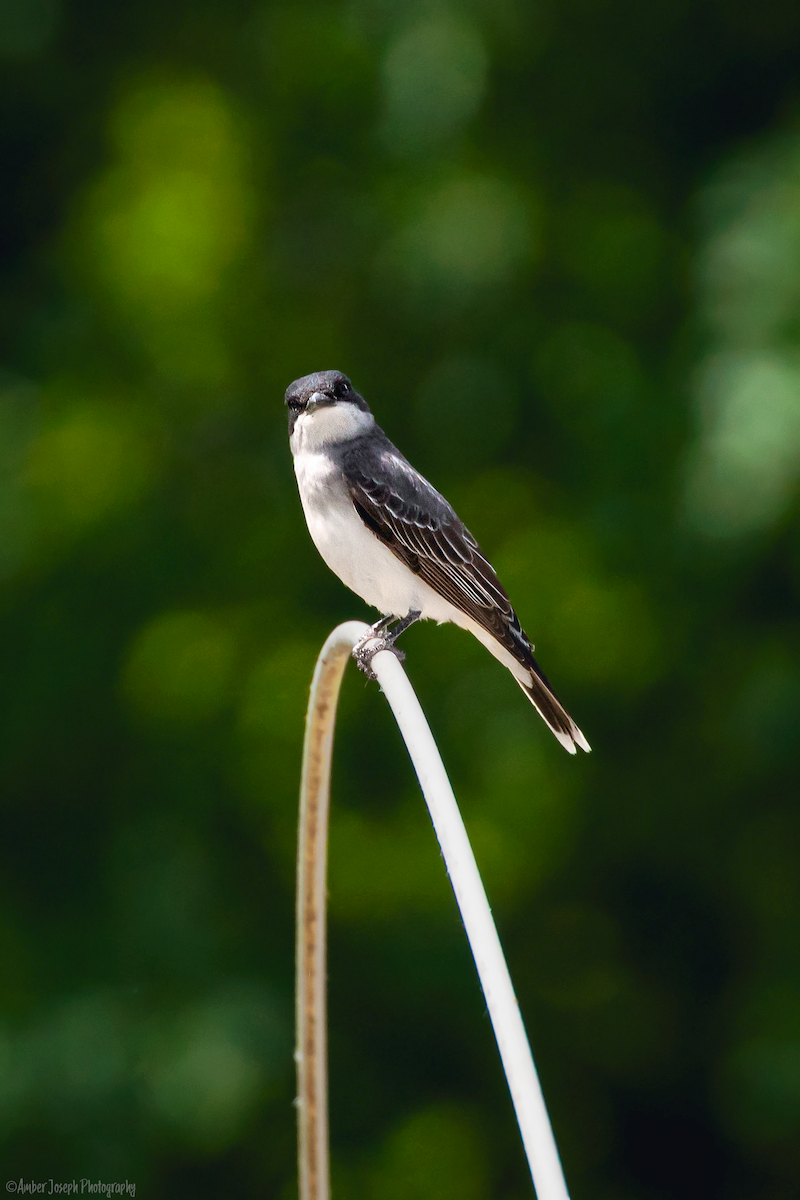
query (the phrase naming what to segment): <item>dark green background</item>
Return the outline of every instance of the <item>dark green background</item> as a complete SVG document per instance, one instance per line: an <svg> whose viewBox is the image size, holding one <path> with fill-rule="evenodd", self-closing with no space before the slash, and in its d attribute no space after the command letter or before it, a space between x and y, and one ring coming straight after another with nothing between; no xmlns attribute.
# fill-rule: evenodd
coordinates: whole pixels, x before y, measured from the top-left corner
<svg viewBox="0 0 800 1200"><path fill-rule="evenodd" d="M0 1106L4 1178L133 1180L141 1197L291 1197L295 1190L292 1037L294 834L303 713L315 655L335 622L369 615L321 563L305 531L286 442L283 390L294 377L326 367L346 370L402 450L456 505L504 579L546 671L595 750L570 760L484 648L453 627L410 630L407 664L453 777L510 961L575 1200L788 1200L800 1191L800 823L797 812L800 693L798 476L800 472L800 8L794 0L475 0L471 3L314 2L2 0L0 7L1 238L0 481L2 869L0 876ZM377 687L349 669L341 706L333 792L330 961L333 1167L336 1200L518 1200L531 1189L489 1023L434 837L398 734Z"/></svg>

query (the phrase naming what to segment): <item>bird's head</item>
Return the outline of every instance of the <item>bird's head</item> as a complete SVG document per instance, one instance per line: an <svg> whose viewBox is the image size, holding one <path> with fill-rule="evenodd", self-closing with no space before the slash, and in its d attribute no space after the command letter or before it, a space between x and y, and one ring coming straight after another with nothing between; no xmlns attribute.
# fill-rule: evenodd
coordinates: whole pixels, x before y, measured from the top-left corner
<svg viewBox="0 0 800 1200"><path fill-rule="evenodd" d="M349 440L361 434L374 423L367 403L353 388L348 377L339 371L329 370L308 375L293 382L286 390L285 403L289 411L289 433L293 451L298 449L313 450L327 444Z"/></svg>

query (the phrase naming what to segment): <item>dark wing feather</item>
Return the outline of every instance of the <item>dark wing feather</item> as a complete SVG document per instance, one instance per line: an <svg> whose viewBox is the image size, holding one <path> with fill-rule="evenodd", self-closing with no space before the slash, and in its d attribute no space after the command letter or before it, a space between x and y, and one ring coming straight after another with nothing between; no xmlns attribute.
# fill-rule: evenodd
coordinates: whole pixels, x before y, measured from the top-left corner
<svg viewBox="0 0 800 1200"><path fill-rule="evenodd" d="M522 664L542 676L533 656L533 649L497 576L475 540L448 503L404 458L386 438L371 438L369 443L358 443L345 453L342 460L343 474L354 505L363 522L418 576L493 636Z"/></svg>
<svg viewBox="0 0 800 1200"><path fill-rule="evenodd" d="M591 749L580 730L555 696L533 655L533 646L519 622L505 590L474 539L445 499L412 467L377 427L369 439L361 439L341 449L341 464L346 484L359 517L391 551L425 582L494 637L531 674L529 682L519 684L565 748L574 755L577 745L587 751Z"/></svg>

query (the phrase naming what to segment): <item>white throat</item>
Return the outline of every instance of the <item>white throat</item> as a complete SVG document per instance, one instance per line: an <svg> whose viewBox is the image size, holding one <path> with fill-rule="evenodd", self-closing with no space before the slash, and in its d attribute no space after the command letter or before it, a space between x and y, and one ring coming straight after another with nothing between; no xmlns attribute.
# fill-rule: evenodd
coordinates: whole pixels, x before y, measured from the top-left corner
<svg viewBox="0 0 800 1200"><path fill-rule="evenodd" d="M297 418L290 441L290 447L293 455L316 453L329 445L348 441L362 434L374 426L374 418L371 413L363 411L351 402L341 402L333 405L321 407L311 412L303 412Z"/></svg>

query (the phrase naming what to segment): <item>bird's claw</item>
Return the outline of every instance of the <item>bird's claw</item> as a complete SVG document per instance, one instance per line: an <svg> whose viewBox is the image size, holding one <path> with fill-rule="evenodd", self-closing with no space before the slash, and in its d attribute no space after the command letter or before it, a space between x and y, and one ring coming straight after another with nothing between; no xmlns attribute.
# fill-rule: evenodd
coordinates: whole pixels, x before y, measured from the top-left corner
<svg viewBox="0 0 800 1200"><path fill-rule="evenodd" d="M375 680L377 677L371 667L372 660L377 653L385 650L394 654L401 663L405 658L405 653L397 648L392 637L376 635L372 631L355 645L352 652L358 666L369 678Z"/></svg>

